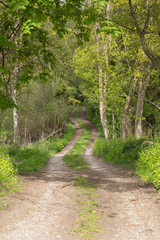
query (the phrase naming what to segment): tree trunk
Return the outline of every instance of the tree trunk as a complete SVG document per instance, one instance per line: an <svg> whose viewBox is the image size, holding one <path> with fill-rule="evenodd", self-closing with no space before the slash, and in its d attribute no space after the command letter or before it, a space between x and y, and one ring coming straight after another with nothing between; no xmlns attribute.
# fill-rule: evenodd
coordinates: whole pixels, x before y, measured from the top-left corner
<svg viewBox="0 0 160 240"><path fill-rule="evenodd" d="M100 105L100 115L101 121L103 128L104 134L106 139L109 140L109 132L108 128L107 113L105 101L105 97L103 87L102 72L103 74L101 66L99 64L99 89Z"/></svg>
<svg viewBox="0 0 160 240"><path fill-rule="evenodd" d="M127 97L124 109L122 121L122 138L125 139L126 139L129 134L131 134L131 123L130 116L131 112L132 100L133 96L137 83L137 77L134 77L134 81L130 88L129 93Z"/></svg>
<svg viewBox="0 0 160 240"><path fill-rule="evenodd" d="M115 117L112 105L111 107L112 113L112 138L115 138Z"/></svg>
<svg viewBox="0 0 160 240"><path fill-rule="evenodd" d="M137 139L141 138L143 134L142 127L142 118L143 110L144 100L145 94L149 80L150 77L149 72L148 70L144 77L144 79L140 78L138 93L138 97L136 111L135 128L135 136Z"/></svg>
<svg viewBox="0 0 160 240"><path fill-rule="evenodd" d="M13 142L19 145L20 141L19 137L18 118L18 112L17 108L14 107L13 110L13 129L14 131ZM14 76L14 82L13 87L12 98L16 105L18 105L17 102L17 92L16 88L18 76L18 68L16 65Z"/></svg>
<svg viewBox="0 0 160 240"><path fill-rule="evenodd" d="M107 86L106 76L104 76L104 82L103 79L103 70L99 60L98 64L99 80L99 99L100 117L103 128L104 134L106 139L108 140L109 138L108 122L107 119L107 112L106 107L107 109L106 102L106 96ZM99 58L100 51L99 46L100 46L99 41L99 33L98 35L95 31L95 35L97 46L97 48L98 60ZM96 29L100 28L99 27L99 23L96 24Z"/></svg>

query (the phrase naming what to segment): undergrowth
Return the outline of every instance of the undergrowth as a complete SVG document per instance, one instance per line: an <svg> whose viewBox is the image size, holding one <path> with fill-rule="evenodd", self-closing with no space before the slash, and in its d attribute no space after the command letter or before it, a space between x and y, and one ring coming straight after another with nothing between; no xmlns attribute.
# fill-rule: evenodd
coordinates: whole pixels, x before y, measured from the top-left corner
<svg viewBox="0 0 160 240"><path fill-rule="evenodd" d="M8 202L7 197L15 192L19 191L20 189L20 182L18 182L18 177L17 179L16 173L17 173L12 164L8 154L7 153L4 148L0 148L0 209L1 209L5 208L8 204Z"/></svg>
<svg viewBox="0 0 160 240"><path fill-rule="evenodd" d="M152 183L157 187L155 188L160 189L160 143L156 143L152 145L149 144L154 139L149 139L148 141L144 141L147 139L142 138L140 139L130 138L125 141L119 138L112 139L108 141L104 138L97 138L94 144L94 154L103 158L105 161L117 164L126 169L129 169L133 168L136 170L136 174L141 176L141 179L146 181L148 183ZM146 143L145 142L148 144L142 144L142 143ZM155 138L154 141L156 141Z"/></svg>
<svg viewBox="0 0 160 240"><path fill-rule="evenodd" d="M97 138L94 145L94 153L95 155L103 157L105 161L106 161L118 164L120 165L124 168L134 168L136 167L136 163L138 159L140 148L141 150L141 145L144 140L143 138L138 140L133 138L130 138L126 141L125 141L120 138L115 138L108 141L104 138Z"/></svg>
<svg viewBox="0 0 160 240"><path fill-rule="evenodd" d="M62 150L66 144L70 141L73 136L74 132L74 128L72 124L70 123L69 122L62 138L59 138L53 137L47 140L48 141L40 140L33 144L30 144L21 148L12 147L8 148L8 152L11 158L12 164L14 165L15 169L18 169L18 173L23 174L40 170L45 164L48 160L50 156Z"/></svg>
<svg viewBox="0 0 160 240"><path fill-rule="evenodd" d="M142 180L144 180L148 182L149 183L153 183L156 187L156 188L160 190L160 143L157 143L152 146L150 146L147 148L142 149L142 150L139 155L139 160L137 166L136 173L141 176L142 176Z"/></svg>

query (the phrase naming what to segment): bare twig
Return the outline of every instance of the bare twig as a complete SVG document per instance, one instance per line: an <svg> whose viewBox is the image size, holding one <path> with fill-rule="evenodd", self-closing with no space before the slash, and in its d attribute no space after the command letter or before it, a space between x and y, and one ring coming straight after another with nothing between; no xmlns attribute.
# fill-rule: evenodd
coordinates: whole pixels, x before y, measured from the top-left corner
<svg viewBox="0 0 160 240"><path fill-rule="evenodd" d="M152 102L146 98L144 96L144 100L145 100L155 107L159 110L160 110L160 107ZM138 97L138 95L136 94L133 95L136 97Z"/></svg>
<svg viewBox="0 0 160 240"><path fill-rule="evenodd" d="M133 32L135 32L135 29L133 29L129 27L125 26L122 24L112 19L109 19L105 17L101 16L98 16L101 18L110 22L114 23L119 26L123 28L127 29Z"/></svg>
<svg viewBox="0 0 160 240"><path fill-rule="evenodd" d="M14 74L16 70L17 71L18 70L27 64L31 62L32 62L38 58L37 56L32 59L29 59L28 61L23 64L22 63L19 67L15 68L17 69L15 70L9 74Z"/></svg>
<svg viewBox="0 0 160 240"><path fill-rule="evenodd" d="M57 133L60 132L65 129L65 125L64 127L56 131L54 131L49 135L45 138L42 140L47 140L49 138L53 136Z"/></svg>
<svg viewBox="0 0 160 240"><path fill-rule="evenodd" d="M147 12L146 17L146 21L144 27L142 31L142 34L145 34L147 29L148 29L150 17L150 13L149 0L146 0L146 8Z"/></svg>
<svg viewBox="0 0 160 240"><path fill-rule="evenodd" d="M3 1L0 1L0 3L4 5L5 7L9 8L8 4L7 6Z"/></svg>

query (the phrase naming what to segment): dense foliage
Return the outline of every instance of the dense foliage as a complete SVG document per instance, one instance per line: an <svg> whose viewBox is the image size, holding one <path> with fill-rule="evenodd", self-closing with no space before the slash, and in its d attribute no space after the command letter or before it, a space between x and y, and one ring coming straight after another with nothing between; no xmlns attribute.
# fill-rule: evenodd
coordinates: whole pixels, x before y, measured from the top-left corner
<svg viewBox="0 0 160 240"><path fill-rule="evenodd" d="M148 181L146 182L154 183L154 185L158 188L156 189L160 189L160 143L159 143L154 144L154 145L142 150L139 155L139 160L137 168L137 173L140 175L142 175L142 179ZM147 172L149 174L144 174Z"/></svg>

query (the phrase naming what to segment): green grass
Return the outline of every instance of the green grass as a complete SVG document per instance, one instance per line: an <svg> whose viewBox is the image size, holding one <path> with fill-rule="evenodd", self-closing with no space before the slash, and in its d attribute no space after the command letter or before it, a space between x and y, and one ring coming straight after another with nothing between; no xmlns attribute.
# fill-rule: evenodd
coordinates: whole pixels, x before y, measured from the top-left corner
<svg viewBox="0 0 160 240"><path fill-rule="evenodd" d="M83 159L82 154L88 144L88 143L90 139L90 131L88 127L79 119L76 120L80 122L80 123L83 128L83 131L81 136L77 143L76 143L72 149L68 154L63 157L63 161L70 167L77 169L83 169L88 168L88 166ZM81 109L81 107L79 107L77 111L78 111L78 115L76 116L79 116Z"/></svg>
<svg viewBox="0 0 160 240"><path fill-rule="evenodd" d="M69 122L62 138L57 138L53 137L47 140L47 141L42 140L35 142L37 143L27 145L27 146L20 148L8 148L8 152L11 158L12 163L15 169L18 169L18 173L21 174L26 174L32 172L38 171L45 165L48 160L50 156L62 150L66 144L70 141L73 136L74 132L74 128L72 124L70 123Z"/></svg>
<svg viewBox="0 0 160 240"><path fill-rule="evenodd" d="M75 118L79 118L80 114L82 110L82 106L78 106L76 111Z"/></svg>
<svg viewBox="0 0 160 240"><path fill-rule="evenodd" d="M75 186L76 186L83 189L93 189L93 184L88 180L80 176L79 176L75 178L74 181Z"/></svg>
<svg viewBox="0 0 160 240"><path fill-rule="evenodd" d="M142 178L140 179L146 182L149 184L153 183L153 174L148 165L146 164L140 164L140 162L137 166L136 170L136 174L140 176Z"/></svg>
<svg viewBox="0 0 160 240"><path fill-rule="evenodd" d="M136 168L136 165L138 160L139 154L142 148L142 143L145 139L142 138L142 139L129 138L129 139L125 141L120 138L110 139L112 140L108 141L104 138L100 137L102 138L97 138L94 144L94 154L103 158L105 161L121 165L121 167L125 168L126 169Z"/></svg>
<svg viewBox="0 0 160 240"><path fill-rule="evenodd" d="M97 201L98 194L96 193L96 189L90 181L80 176L79 176L74 179L74 183L76 187L77 191L77 202L79 206L80 210L79 212L79 216L76 221L77 226L73 229L71 230L77 235L78 239L84 239L89 240L94 239L94 233L98 233L101 231L101 227L98 223L98 222L101 218L101 214L99 212L99 208L98 199Z"/></svg>

